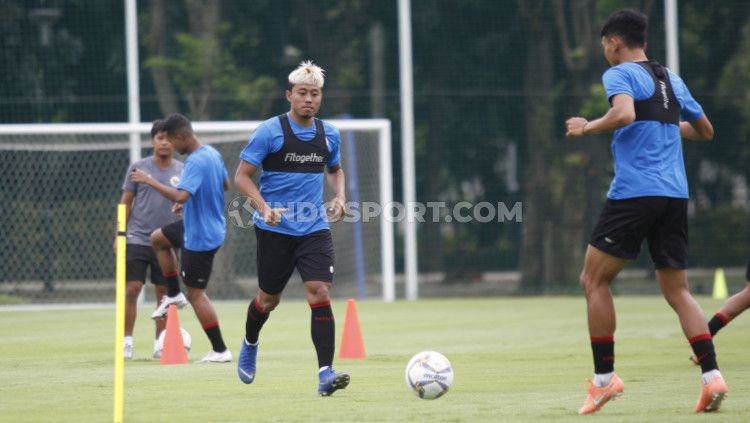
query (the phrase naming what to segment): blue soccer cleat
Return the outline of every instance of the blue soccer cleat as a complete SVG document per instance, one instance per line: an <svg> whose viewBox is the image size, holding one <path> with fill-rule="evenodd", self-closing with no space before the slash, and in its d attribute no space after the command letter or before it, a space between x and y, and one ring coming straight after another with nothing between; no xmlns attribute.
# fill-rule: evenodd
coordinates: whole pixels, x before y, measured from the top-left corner
<svg viewBox="0 0 750 423"><path fill-rule="evenodd" d="M241 381L246 384L250 384L254 381L256 369L256 355L257 357L258 344L252 345L247 342L245 338L243 338L242 345L238 361L238 374Z"/></svg>
<svg viewBox="0 0 750 423"><path fill-rule="evenodd" d="M319 373L319 377L318 394L322 396L329 396L339 389L345 389L348 385L350 381L350 377L348 374L335 372L331 367L329 367Z"/></svg>

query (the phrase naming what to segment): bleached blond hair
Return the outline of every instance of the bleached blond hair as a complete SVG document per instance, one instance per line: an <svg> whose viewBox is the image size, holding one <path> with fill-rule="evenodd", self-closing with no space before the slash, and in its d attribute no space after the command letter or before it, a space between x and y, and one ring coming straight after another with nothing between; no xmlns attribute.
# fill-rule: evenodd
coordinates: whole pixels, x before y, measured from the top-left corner
<svg viewBox="0 0 750 423"><path fill-rule="evenodd" d="M290 89L297 84L306 84L315 86L321 89L324 85L324 70L320 67L316 65L311 61L302 61L297 68L288 75L288 88Z"/></svg>

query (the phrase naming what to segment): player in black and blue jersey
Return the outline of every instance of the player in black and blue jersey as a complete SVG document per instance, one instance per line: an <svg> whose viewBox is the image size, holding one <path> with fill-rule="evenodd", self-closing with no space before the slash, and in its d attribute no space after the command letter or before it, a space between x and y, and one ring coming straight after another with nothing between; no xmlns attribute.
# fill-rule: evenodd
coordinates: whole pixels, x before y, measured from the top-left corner
<svg viewBox="0 0 750 423"><path fill-rule="evenodd" d="M334 250L328 222L343 219L345 201L345 177L340 165L340 135L337 128L315 117L321 105L324 80L323 70L310 62L304 62L289 74L286 96L291 106L288 113L266 120L254 131L247 145L240 155L241 161L235 176L235 182L240 192L248 198L255 209L254 220L257 243L256 255L259 284L258 294L249 304L246 322L246 331L238 361L238 374L243 383L250 384L255 379L259 332L273 310L280 301L282 293L294 269L298 270L302 278L311 312L311 334L318 360L319 375L318 394L328 396L348 385L350 376L333 370L335 327L329 294L334 274ZM324 178L335 194L331 205L327 211L323 203ZM262 167L259 189L250 178Z"/></svg>
<svg viewBox="0 0 750 423"><path fill-rule="evenodd" d="M701 106L694 99L681 78L657 62L648 59L645 53L647 20L646 15L631 9L623 9L611 15L601 31L601 41L605 57L612 67L605 72L602 79L611 107L603 117L589 121L581 116L567 119L567 136L573 137L614 131L612 150L615 162L615 172L603 211L591 236L581 277L581 283L587 299L589 332L594 359L595 374L580 414L593 413L624 390L624 383L614 372L614 347L615 313L610 284L627 262L636 258L643 240L647 240L661 290L666 300L678 315L683 331L700 362L703 373L700 396L695 411L717 411L727 392L727 388L716 362L714 346L702 311L689 292L687 275L688 233L687 223L688 187L680 138L709 141L713 136L713 129Z"/></svg>
<svg viewBox="0 0 750 423"><path fill-rule="evenodd" d="M164 275L167 293L151 316L155 319L162 319L166 317L169 305L174 305L181 308L190 303L213 347L200 361L207 363L231 362L232 352L226 347L221 332L217 314L206 292L213 266L214 257L224 241L226 233L226 222L224 214L224 192L229 186L228 176L221 154L214 148L199 141L189 120L183 115L173 114L164 121L163 129L169 141L179 153L188 155L179 185L173 187L161 183L144 172L137 170L132 173L131 179L136 182L147 184L164 197L174 202L183 204L183 219L158 229L151 234L151 241ZM177 262L174 249L182 249L180 271L183 281L187 288L187 296L181 292L178 279Z"/></svg>

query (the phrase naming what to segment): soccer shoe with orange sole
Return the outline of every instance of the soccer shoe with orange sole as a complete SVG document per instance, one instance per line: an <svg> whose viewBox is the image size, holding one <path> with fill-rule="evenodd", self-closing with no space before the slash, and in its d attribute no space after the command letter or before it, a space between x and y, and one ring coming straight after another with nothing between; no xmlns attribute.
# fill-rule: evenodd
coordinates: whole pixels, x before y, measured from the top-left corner
<svg viewBox="0 0 750 423"><path fill-rule="evenodd" d="M587 397L582 407L578 410L578 414L590 414L596 412L606 404L610 399L614 400L622 394L624 390L624 382L614 373L609 383L609 384L603 387L596 387L590 379Z"/></svg>
<svg viewBox="0 0 750 423"><path fill-rule="evenodd" d="M727 396L728 390L726 383L721 375L717 375L707 383L701 383L701 392L695 410L697 412L713 412L718 411L724 398Z"/></svg>

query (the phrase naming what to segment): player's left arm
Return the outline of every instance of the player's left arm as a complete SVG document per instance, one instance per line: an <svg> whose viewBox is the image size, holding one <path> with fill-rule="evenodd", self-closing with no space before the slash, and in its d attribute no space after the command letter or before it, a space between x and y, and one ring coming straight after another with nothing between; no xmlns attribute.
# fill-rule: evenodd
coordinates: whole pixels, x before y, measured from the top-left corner
<svg viewBox="0 0 750 423"><path fill-rule="evenodd" d="M334 197L331 202L330 210L327 212L329 216L329 221L334 222L342 220L346 214L345 206L346 202L345 177L340 161L340 132L334 126L326 129L327 142L330 150L330 156L327 165L326 182L334 193Z"/></svg>
<svg viewBox="0 0 750 423"><path fill-rule="evenodd" d="M714 134L714 130L712 124L704 113L699 119L690 122L684 121L680 121L680 134L682 138L690 140L703 141L712 141Z"/></svg>
<svg viewBox="0 0 750 423"><path fill-rule="evenodd" d="M571 137L575 137L593 134L610 132L628 125L635 120L634 98L624 93L614 95L611 99L612 106L605 115L597 119L590 121L582 117L571 117L566 122L566 136Z"/></svg>
<svg viewBox="0 0 750 423"><path fill-rule="evenodd" d="M345 206L346 202L345 187L345 174L339 163L338 164L327 168L326 178L327 182L334 194L330 207L333 209L329 215L329 220L332 222L336 222L342 220L345 215Z"/></svg>
<svg viewBox="0 0 750 423"><path fill-rule="evenodd" d="M136 169L131 172L131 179L134 182L147 184L163 196L171 201L183 204L190 198L190 192L165 185L156 180L146 173L139 169Z"/></svg>
<svg viewBox="0 0 750 423"><path fill-rule="evenodd" d="M678 77L671 78L673 88L681 106L680 116L681 120L679 124L681 137L688 140L705 141L713 140L714 132L713 126L700 105L694 98L685 83Z"/></svg>

